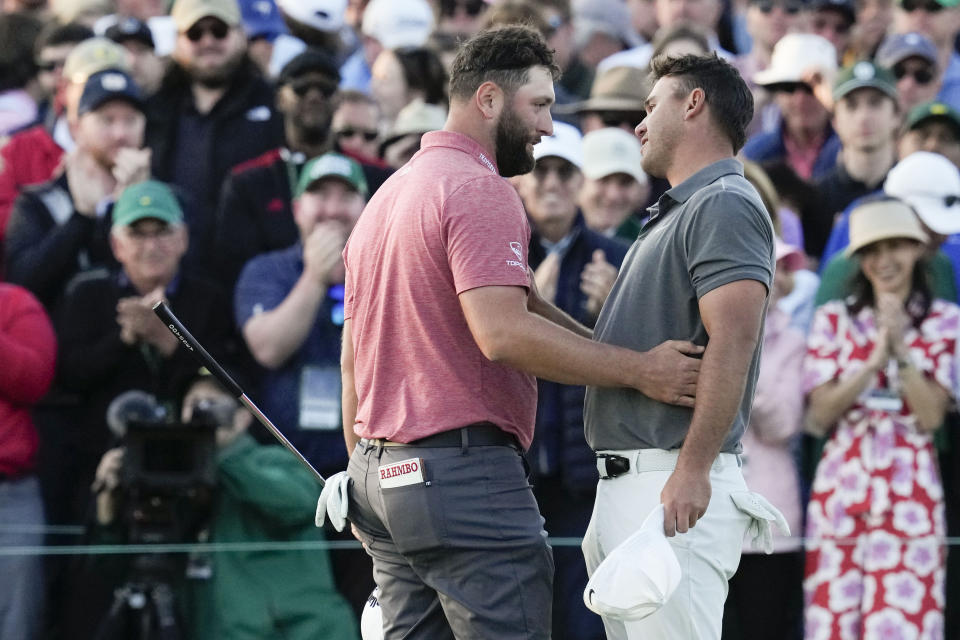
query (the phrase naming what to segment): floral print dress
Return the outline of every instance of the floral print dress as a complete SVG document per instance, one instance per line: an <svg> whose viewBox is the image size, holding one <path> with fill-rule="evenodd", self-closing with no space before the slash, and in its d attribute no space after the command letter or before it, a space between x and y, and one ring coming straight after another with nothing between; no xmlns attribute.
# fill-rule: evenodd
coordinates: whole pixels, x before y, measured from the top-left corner
<svg viewBox="0 0 960 640"><path fill-rule="evenodd" d="M942 487L931 435L918 432L909 404L900 397L895 364L882 371L835 426L817 468L807 511L807 555L805 584L805 640L849 639L882 640L943 640L945 556L944 541L946 530ZM877 336L874 310L866 307L853 317L843 302L835 301L818 308L809 337L804 372L804 389L807 394L824 383L847 378L866 365ZM936 299L918 329L911 327L904 338L915 366L953 395L956 385L955 358L960 318L960 307Z"/></svg>

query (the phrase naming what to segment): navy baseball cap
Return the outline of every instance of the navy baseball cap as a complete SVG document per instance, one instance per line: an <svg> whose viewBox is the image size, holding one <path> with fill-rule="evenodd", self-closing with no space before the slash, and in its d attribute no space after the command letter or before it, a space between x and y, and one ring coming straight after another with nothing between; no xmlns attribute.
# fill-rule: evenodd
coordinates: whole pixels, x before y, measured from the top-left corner
<svg viewBox="0 0 960 640"><path fill-rule="evenodd" d="M879 47L875 56L876 63L883 67L891 68L906 59L913 57L917 57L925 60L935 67L938 66L938 53L936 47L932 41L921 33L911 32L912 33L893 34L885 38Z"/></svg>
<svg viewBox="0 0 960 640"><path fill-rule="evenodd" d="M856 8L853 0L811 0L808 5L811 10L834 10L844 15L851 24L856 21Z"/></svg>
<svg viewBox="0 0 960 640"><path fill-rule="evenodd" d="M140 90L128 74L120 70L110 69L95 73L87 79L78 106L79 115L95 110L107 102L115 100L123 100L131 104L139 110L143 111L144 105Z"/></svg>
<svg viewBox="0 0 960 640"><path fill-rule="evenodd" d="M116 23L107 28L104 34L107 38L119 44L132 40L139 42L147 46L151 49L155 49L155 42L151 31L148 25L144 22L134 17L125 17L119 18Z"/></svg>
<svg viewBox="0 0 960 640"><path fill-rule="evenodd" d="M322 49L314 48L309 48L290 60L282 69L277 78L277 85L282 86L307 73L314 72L321 74L329 78L338 85L340 81L340 74L334 58Z"/></svg>

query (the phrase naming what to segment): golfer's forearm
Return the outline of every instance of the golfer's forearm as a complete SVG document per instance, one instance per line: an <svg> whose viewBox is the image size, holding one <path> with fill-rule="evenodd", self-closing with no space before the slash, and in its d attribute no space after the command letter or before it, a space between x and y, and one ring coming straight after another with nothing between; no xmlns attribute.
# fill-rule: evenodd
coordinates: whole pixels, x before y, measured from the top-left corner
<svg viewBox="0 0 960 640"><path fill-rule="evenodd" d="M343 431L346 450L349 457L352 453L360 439L355 432L354 428L357 410L357 396L352 385L349 389L344 385L342 395L342 409Z"/></svg>
<svg viewBox="0 0 960 640"><path fill-rule="evenodd" d="M697 387L696 403L690 426L678 459L678 466L700 469L708 468L717 456L738 412L746 385L746 381L756 342L748 337L734 334L711 337L703 356Z"/></svg>
<svg viewBox="0 0 960 640"><path fill-rule="evenodd" d="M571 331L582 337L589 339L593 337L593 331L580 323L568 314L554 305L544 301L531 310L535 314L553 323Z"/></svg>
<svg viewBox="0 0 960 640"><path fill-rule="evenodd" d="M524 314L507 322L500 323L496 331L487 336L481 348L490 360L504 364L544 379L568 385L619 386L632 386L634 382L634 371L643 354L620 347L595 342L549 320L534 314Z"/></svg>

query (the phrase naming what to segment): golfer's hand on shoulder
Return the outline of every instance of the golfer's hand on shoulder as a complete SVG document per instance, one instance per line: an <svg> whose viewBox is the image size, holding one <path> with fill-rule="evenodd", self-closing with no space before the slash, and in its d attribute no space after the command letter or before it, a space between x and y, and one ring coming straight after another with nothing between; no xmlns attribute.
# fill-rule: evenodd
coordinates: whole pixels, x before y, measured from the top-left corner
<svg viewBox="0 0 960 640"><path fill-rule="evenodd" d="M704 348L687 341L669 340L642 354L638 379L634 386L648 397L664 403L693 408L701 361L696 357L703 353Z"/></svg>
<svg viewBox="0 0 960 640"><path fill-rule="evenodd" d="M686 533L689 529L694 527L698 520L705 514L712 492L709 475L710 469L702 470L686 470L678 467L670 476L661 493L661 501L664 506L664 531L666 536L670 537L677 533Z"/></svg>
<svg viewBox="0 0 960 640"><path fill-rule="evenodd" d="M315 518L316 527L323 527L326 518L329 518L331 525L339 532L343 531L346 525L349 502L348 492L350 479L345 470L327 478L327 480L319 498Z"/></svg>

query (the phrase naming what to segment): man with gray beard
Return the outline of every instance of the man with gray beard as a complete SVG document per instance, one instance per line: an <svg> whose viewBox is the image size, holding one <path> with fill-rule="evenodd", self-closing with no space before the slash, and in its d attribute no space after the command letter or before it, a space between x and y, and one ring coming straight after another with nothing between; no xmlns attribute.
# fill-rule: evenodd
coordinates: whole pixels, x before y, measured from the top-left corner
<svg viewBox="0 0 960 640"><path fill-rule="evenodd" d="M247 56L246 41L236 0L176 0L170 12L178 32L172 61L159 90L149 104L147 138L153 151L153 170L156 177L177 186L188 198L187 220L191 229L191 244L198 249L196 255L207 255L218 194L224 179L233 166L256 157L283 144L283 124L274 107L274 93Z"/></svg>

